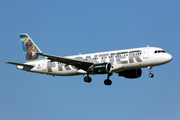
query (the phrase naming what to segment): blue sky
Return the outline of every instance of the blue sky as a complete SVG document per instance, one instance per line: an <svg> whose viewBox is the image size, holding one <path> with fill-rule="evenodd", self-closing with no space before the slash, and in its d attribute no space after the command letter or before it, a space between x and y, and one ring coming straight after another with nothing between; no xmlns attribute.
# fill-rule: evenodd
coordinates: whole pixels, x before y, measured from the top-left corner
<svg viewBox="0 0 180 120"><path fill-rule="evenodd" d="M0 62L1 68L0 91L0 120L57 120L61 119L66 120L97 120L101 119L106 120L112 119L117 120L121 119L126 120L178 120L180 119L180 90L179 69L179 58L180 22L180 1L176 0L153 0L149 1L139 0L130 0L126 1L112 0L93 0L89 1L79 0L71 0L67 1L57 0L53 1L35 0L0 0L0 39L2 44L0 48L1 56ZM9 61L23 63L24 59L19 37L19 33L28 33L41 50L45 53L61 56L64 56L97 52L124 49L148 46L154 46L162 48L173 56L173 60L169 63L165 65L153 68L154 78L150 79L148 76L149 73L147 69L143 69L142 77L134 80L126 79L115 74L110 78L113 83L111 86L105 86L103 82L108 77L104 75L91 76L93 80L90 84L84 83L83 76L61 77L55 77L43 75L17 70L15 66L3 63Z"/></svg>

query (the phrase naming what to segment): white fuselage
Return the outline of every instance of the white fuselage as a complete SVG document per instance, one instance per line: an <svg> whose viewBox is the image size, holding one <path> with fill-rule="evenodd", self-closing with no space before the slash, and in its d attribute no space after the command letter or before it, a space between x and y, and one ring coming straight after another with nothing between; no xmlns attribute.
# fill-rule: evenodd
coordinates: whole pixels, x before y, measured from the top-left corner
<svg viewBox="0 0 180 120"><path fill-rule="evenodd" d="M155 47L144 47L142 48L128 49L104 52L100 52L96 53L86 54L72 56L68 56L65 58L77 59L77 60L93 62L94 64L99 63L105 63L103 62L111 63L112 67L112 73L116 73L129 69L144 68L150 66L152 67L164 64L172 60L172 56L169 54L164 52L163 49ZM78 69L74 66L52 61L47 59L43 59L45 60L41 60L32 62L24 63L26 64L33 65L35 66L31 69L18 65L17 68L23 70L44 74L56 76L65 76L80 75L88 73L82 69Z"/></svg>

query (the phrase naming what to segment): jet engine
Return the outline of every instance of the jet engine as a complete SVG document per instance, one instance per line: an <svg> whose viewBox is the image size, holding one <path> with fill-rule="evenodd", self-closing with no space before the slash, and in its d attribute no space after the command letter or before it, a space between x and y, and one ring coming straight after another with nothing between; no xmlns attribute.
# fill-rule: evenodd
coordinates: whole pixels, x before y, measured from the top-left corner
<svg viewBox="0 0 180 120"><path fill-rule="evenodd" d="M142 71L139 67L139 69L135 69L127 70L123 71L118 74L119 76L123 76L123 77L132 79L137 78L138 78L142 75Z"/></svg>
<svg viewBox="0 0 180 120"><path fill-rule="evenodd" d="M94 64L91 69L90 71L96 74L103 74L110 73L112 68L111 69L111 64L109 63L101 63L99 64Z"/></svg>

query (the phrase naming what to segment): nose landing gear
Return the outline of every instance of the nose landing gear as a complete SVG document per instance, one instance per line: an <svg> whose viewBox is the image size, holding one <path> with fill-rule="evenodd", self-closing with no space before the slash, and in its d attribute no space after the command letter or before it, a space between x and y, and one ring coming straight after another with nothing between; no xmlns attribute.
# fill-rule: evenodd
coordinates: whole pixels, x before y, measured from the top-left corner
<svg viewBox="0 0 180 120"><path fill-rule="evenodd" d="M150 72L149 77L152 78L154 77L154 74L150 73L152 72L152 67L150 66L148 66L149 74Z"/></svg>

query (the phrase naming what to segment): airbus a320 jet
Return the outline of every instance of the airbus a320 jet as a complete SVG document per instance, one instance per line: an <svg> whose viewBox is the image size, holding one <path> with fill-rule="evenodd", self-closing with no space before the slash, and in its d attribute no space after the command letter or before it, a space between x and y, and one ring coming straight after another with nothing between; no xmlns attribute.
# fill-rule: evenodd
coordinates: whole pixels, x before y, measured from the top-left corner
<svg viewBox="0 0 180 120"><path fill-rule="evenodd" d="M82 54L71 56L62 57L43 53L28 35L28 34L24 33L19 35L23 50L26 63L5 62L9 64L17 65L17 69L23 70L25 71L43 74L47 75L58 76L68 76L81 75L85 75L84 80L85 82L90 83L93 79L89 76L92 75L103 74L107 74L107 79L103 81L105 85L111 85L112 81L109 79L112 74L116 73L120 76L131 79L138 78L141 76L142 72L141 68L148 68L149 72L149 77L154 77L154 75L150 72L152 71L152 67L162 65L167 63L171 61L172 60L172 56L164 51L163 49L156 47L148 47L150 46L140 48L128 49L112 51L87 54Z"/></svg>

